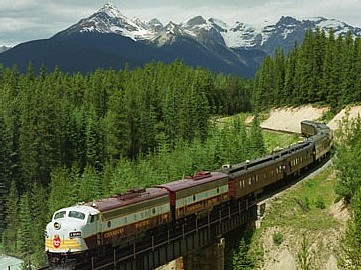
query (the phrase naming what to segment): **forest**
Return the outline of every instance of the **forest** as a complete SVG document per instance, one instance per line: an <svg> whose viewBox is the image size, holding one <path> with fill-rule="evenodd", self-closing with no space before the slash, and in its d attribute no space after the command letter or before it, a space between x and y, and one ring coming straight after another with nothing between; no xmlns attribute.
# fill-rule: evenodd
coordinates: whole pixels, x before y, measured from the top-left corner
<svg viewBox="0 0 361 270"><path fill-rule="evenodd" d="M27 74L20 74L14 69L0 69L0 132L1 179L9 191L6 200L6 228L2 235L4 249L11 254L19 254L24 257L31 257L32 261L39 262L43 259L43 230L52 213L61 207L68 206L80 201L86 201L111 195L136 187L145 187L179 179L200 170L218 168L225 163L233 163L263 154L263 139L257 124L248 132L239 120L226 129L216 129L210 120L212 115L230 115L250 110L250 82L241 80L234 76L215 75L202 69L193 69L179 62L168 65L153 62L141 69L116 71L110 70L99 70L91 74L65 74L57 69L48 74L44 68L36 73L30 64Z"/></svg>
<svg viewBox="0 0 361 270"><path fill-rule="evenodd" d="M299 47L296 43L293 49L286 57L281 50L276 50L273 57L269 56L265 59L256 76L254 91L252 95L252 102L261 108L276 106L294 106L311 103L327 104L334 110L340 109L349 103L361 102L361 79L359 75L361 71L361 37L354 38L350 32L344 37L340 35L335 37L333 29L328 34L318 29L315 32L307 31L303 42Z"/></svg>
<svg viewBox="0 0 361 270"><path fill-rule="evenodd" d="M216 124L218 117L247 112L256 114L273 106L293 106L311 103L330 105L334 110L361 100L361 81L357 75L361 70L361 38L354 39L349 33L346 37L335 37L332 31L326 35L323 31L307 32L303 43L297 46L286 56L278 49L274 56L265 59L254 80L245 80L233 75L215 74L200 68L194 69L179 61L171 64L151 63L141 68L131 70L126 67L122 70L98 70L89 74L68 74L56 69L50 72L44 66L37 72L30 63L26 74L20 74L15 67L10 69L0 67L0 178L6 192L4 207L6 228L0 232L4 251L27 258L37 263L43 263L43 231L54 210L82 201L87 201L125 191L129 188L149 186L179 179L200 170L214 170L226 163L233 163L263 155L266 151L257 116L248 130L238 117L221 128ZM347 139L347 143L338 145L337 167L340 179L336 192L350 201L353 212L345 242L346 264L360 266L361 237L357 234L361 225L359 197L361 192L358 164L361 125L356 123L349 129L340 131ZM353 170L347 169L352 159Z"/></svg>

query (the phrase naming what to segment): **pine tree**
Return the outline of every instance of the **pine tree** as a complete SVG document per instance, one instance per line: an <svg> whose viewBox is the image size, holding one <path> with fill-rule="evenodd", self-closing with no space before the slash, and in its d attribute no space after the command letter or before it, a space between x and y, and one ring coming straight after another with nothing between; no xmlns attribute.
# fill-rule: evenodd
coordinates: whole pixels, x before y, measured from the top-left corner
<svg viewBox="0 0 361 270"><path fill-rule="evenodd" d="M300 269L303 270L309 270L311 269L310 260L310 255L308 249L309 249L309 245L307 237L305 234L303 234L302 239L301 248L299 252L297 254L298 261L300 265Z"/></svg>
<svg viewBox="0 0 361 270"><path fill-rule="evenodd" d="M7 199L6 206L6 222L7 226L3 236L3 240L4 248L10 253L15 253L17 250L17 234L18 234L17 230L19 223L19 205L18 203L19 199L17 189L14 181L12 181Z"/></svg>
<svg viewBox="0 0 361 270"><path fill-rule="evenodd" d="M79 170L75 165L72 169L64 168L54 168L51 173L50 192L48 202L49 215L48 218L57 210L61 208L70 206L75 203L80 201L79 194Z"/></svg>
<svg viewBox="0 0 361 270"><path fill-rule="evenodd" d="M244 238L242 238L239 244L237 251L233 252L233 261L232 259L233 266L233 270L249 270L254 269L254 264L248 254L248 250L249 248Z"/></svg>
<svg viewBox="0 0 361 270"><path fill-rule="evenodd" d="M82 175L81 180L79 192L80 199L83 201L88 201L95 200L100 198L102 193L101 190L101 179L95 168L91 166L87 166L84 171Z"/></svg>
<svg viewBox="0 0 361 270"><path fill-rule="evenodd" d="M88 116L87 120L86 133L85 132L86 138L86 151L87 165L93 166L95 168L100 171L104 165L103 138L103 132L100 123L99 119L96 114L95 111L91 111L91 112Z"/></svg>
<svg viewBox="0 0 361 270"><path fill-rule="evenodd" d="M261 156L265 154L265 148L264 141L262 133L262 131L259 125L259 121L257 116L256 115L252 122L252 125L249 136L250 149L249 158L255 158Z"/></svg>
<svg viewBox="0 0 361 270"><path fill-rule="evenodd" d="M351 217L348 222L346 232L342 244L343 252L345 253L345 257L343 258L342 263L343 269L348 269L352 270L361 269L361 237L360 233L361 227L361 187L352 199Z"/></svg>
<svg viewBox="0 0 361 270"><path fill-rule="evenodd" d="M297 64L298 52L298 48L296 44L294 48L291 52L289 52L288 56L285 61L285 83L280 105L293 105L297 104L296 99L295 92L297 88L296 68Z"/></svg>
<svg viewBox="0 0 361 270"><path fill-rule="evenodd" d="M46 203L45 203L48 199L47 194L48 194L47 190L37 183L34 183L31 191L29 200L30 202L30 206L32 218L31 227L32 225L32 244L34 251L38 252L43 252L44 248L44 229L46 225L47 219L48 207Z"/></svg>
<svg viewBox="0 0 361 270"><path fill-rule="evenodd" d="M354 102L356 97L355 93L355 81L357 77L354 71L356 62L354 47L353 37L351 32L348 32L345 38L342 43L342 50L341 54L342 60L342 74L339 75L342 77L341 84L341 90L339 94L341 95L341 105L345 105Z"/></svg>
<svg viewBox="0 0 361 270"><path fill-rule="evenodd" d="M134 171L134 166L131 161L130 161L125 158L121 158L118 162L115 169L110 182L110 193L112 194L116 194L121 193L127 190L128 189L136 187L138 184L138 179L137 175Z"/></svg>
<svg viewBox="0 0 361 270"><path fill-rule="evenodd" d="M340 126L340 128L336 135L338 137L338 141L342 141L342 144L337 144L338 150L338 156L335 164L337 171L338 181L335 188L337 194L343 197L349 202L353 196L361 186L361 173L359 169L359 165L361 161L361 118L359 117L352 120L345 119Z"/></svg>
<svg viewBox="0 0 361 270"><path fill-rule="evenodd" d="M32 217L29 197L28 193L24 193L21 197L20 199L19 210L19 225L17 229L18 231L18 236L17 240L18 244L18 250L22 255L22 256L26 257L33 253L34 251L34 246L28 243L32 243L34 239L33 238Z"/></svg>

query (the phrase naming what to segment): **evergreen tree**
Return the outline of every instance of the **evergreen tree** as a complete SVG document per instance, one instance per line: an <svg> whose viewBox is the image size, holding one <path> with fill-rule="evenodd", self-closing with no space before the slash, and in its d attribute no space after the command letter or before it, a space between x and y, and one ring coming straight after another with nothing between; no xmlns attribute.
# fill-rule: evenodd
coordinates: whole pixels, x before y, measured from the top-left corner
<svg viewBox="0 0 361 270"><path fill-rule="evenodd" d="M294 93L297 88L296 67L297 60L298 56L298 48L296 44L293 50L288 54L288 56L285 61L285 83L283 91L282 90L283 96L281 97L280 104L283 105L294 105L298 102L296 102L296 97Z"/></svg>
<svg viewBox="0 0 361 270"><path fill-rule="evenodd" d="M347 224L347 227L345 235L343 239L342 246L345 256L342 261L342 265L343 269L361 269L361 237L360 233L361 227L361 187L352 199L351 216Z"/></svg>
<svg viewBox="0 0 361 270"><path fill-rule="evenodd" d="M138 184L138 178L133 169L135 167L134 166L130 161L125 158L121 158L118 162L111 178L110 185L110 193L112 194L116 194L121 193L127 190L128 189L136 187Z"/></svg>
<svg viewBox="0 0 361 270"><path fill-rule="evenodd" d="M101 179L99 175L96 171L94 167L90 166L87 166L84 171L82 175L81 180L79 192L80 199L83 201L88 201L95 200L100 198L102 193L101 190Z"/></svg>
<svg viewBox="0 0 361 270"><path fill-rule="evenodd" d="M75 165L71 169L67 168L54 168L51 174L50 191L48 203L49 213L49 217L56 211L61 208L70 206L75 203L80 201L79 195L80 183L79 174L79 170Z"/></svg>
<svg viewBox="0 0 361 270"><path fill-rule="evenodd" d="M17 229L19 224L19 203L18 205L19 199L17 189L14 181L12 181L7 199L6 206L6 222L7 226L3 236L3 240L4 248L10 253L15 253L17 250L17 237L18 233Z"/></svg>
<svg viewBox="0 0 361 270"><path fill-rule="evenodd" d="M22 256L26 257L30 255L34 252L34 246L28 243L33 243L33 236L32 217L29 197L28 193L24 193L21 197L20 199L19 208L19 225L17 229L18 231L18 236L17 240L18 244L18 250L22 255Z"/></svg>
<svg viewBox="0 0 361 270"><path fill-rule="evenodd" d="M328 104L330 104L332 108L336 108L339 104L339 96L340 98L339 91L341 82L340 81L340 77L342 68L340 51L342 44L342 40L340 36L335 41L333 36L333 32L329 32L329 40L326 46L326 50L325 61L323 76L323 84L324 90L328 94L326 99Z"/></svg>
<svg viewBox="0 0 361 270"><path fill-rule="evenodd" d="M252 126L250 131L249 138L250 149L249 158L255 158L264 155L266 151L265 152L265 147L263 138L262 131L259 125L259 121L257 116L256 115L252 122Z"/></svg>
<svg viewBox="0 0 361 270"><path fill-rule="evenodd" d="M310 261L310 257L308 249L309 249L309 245L307 237L305 234L303 234L301 246L301 248L299 252L297 254L298 261L300 265L300 269L303 270L310 270L311 268Z"/></svg>
<svg viewBox="0 0 361 270"><path fill-rule="evenodd" d="M32 228L31 230L32 234L32 244L34 251L41 252L44 250L44 229L46 225L47 221L48 206L45 202L48 200L47 195L47 190L37 183L34 183L31 191L29 201L30 201L30 205L32 220L31 224Z"/></svg>
<svg viewBox="0 0 361 270"><path fill-rule="evenodd" d="M254 269L254 264L248 254L248 250L249 248L244 238L242 238L239 244L238 250L233 252L233 261L232 259L233 266L233 270L249 270Z"/></svg>
<svg viewBox="0 0 361 270"><path fill-rule="evenodd" d="M342 46L340 55L342 58L342 74L339 75L342 76L341 84L341 90L339 94L341 95L341 105L345 105L354 102L356 97L355 93L355 81L358 75L354 72L356 61L356 56L357 52L355 53L353 40L352 33L348 32L344 40L343 39Z"/></svg>
<svg viewBox="0 0 361 270"><path fill-rule="evenodd" d="M335 188L337 194L343 197L349 202L353 196L358 190L361 186L361 173L359 169L359 165L361 161L361 118L359 117L353 120L344 119L340 126L339 132L336 132L337 141L343 142L337 145L338 153L335 165L337 169L338 181Z"/></svg>
<svg viewBox="0 0 361 270"><path fill-rule="evenodd" d="M99 124L99 119L94 111L90 111L92 112L88 115L85 136L86 134L86 151L87 165L92 166L98 170L101 170L104 164L103 149L103 134L100 123Z"/></svg>

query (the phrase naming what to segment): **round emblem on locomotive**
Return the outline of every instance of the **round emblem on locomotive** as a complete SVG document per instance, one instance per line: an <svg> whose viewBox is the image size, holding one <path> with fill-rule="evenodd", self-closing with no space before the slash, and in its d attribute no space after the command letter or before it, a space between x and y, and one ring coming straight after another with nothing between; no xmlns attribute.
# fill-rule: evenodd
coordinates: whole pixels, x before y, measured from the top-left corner
<svg viewBox="0 0 361 270"><path fill-rule="evenodd" d="M54 228L57 230L59 230L61 227L60 223L56 222L54 224Z"/></svg>
<svg viewBox="0 0 361 270"><path fill-rule="evenodd" d="M53 245L55 248L59 248L61 244L61 240L59 236L60 235L54 235L53 241Z"/></svg>

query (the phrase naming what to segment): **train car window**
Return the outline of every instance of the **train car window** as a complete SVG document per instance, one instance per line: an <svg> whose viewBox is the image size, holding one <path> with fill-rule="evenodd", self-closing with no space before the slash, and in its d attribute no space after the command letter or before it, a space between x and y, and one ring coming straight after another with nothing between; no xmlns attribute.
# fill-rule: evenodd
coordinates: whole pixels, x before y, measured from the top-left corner
<svg viewBox="0 0 361 270"><path fill-rule="evenodd" d="M77 211L70 211L68 215L68 217L76 218L79 219L84 220L85 218L85 214Z"/></svg>
<svg viewBox="0 0 361 270"><path fill-rule="evenodd" d="M196 196L194 194L193 196L193 201L197 200L196 199Z"/></svg>
<svg viewBox="0 0 361 270"><path fill-rule="evenodd" d="M62 211L55 213L54 218L55 219L57 219L62 218L66 216L66 211Z"/></svg>
<svg viewBox="0 0 361 270"><path fill-rule="evenodd" d="M248 184L251 185L252 184L252 180L251 176L248 180Z"/></svg>
<svg viewBox="0 0 361 270"><path fill-rule="evenodd" d="M156 209L154 207L152 210L153 215L154 214L156 213Z"/></svg>

